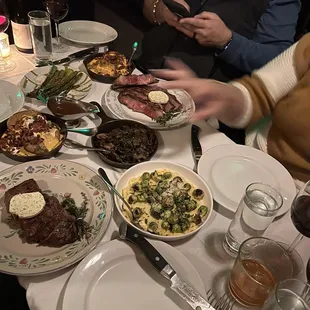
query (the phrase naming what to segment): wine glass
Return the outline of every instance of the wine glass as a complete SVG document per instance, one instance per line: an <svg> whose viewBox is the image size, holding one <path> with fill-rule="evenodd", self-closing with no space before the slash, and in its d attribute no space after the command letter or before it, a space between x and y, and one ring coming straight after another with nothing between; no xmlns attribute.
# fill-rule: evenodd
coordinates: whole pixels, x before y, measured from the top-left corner
<svg viewBox="0 0 310 310"><path fill-rule="evenodd" d="M295 228L299 231L299 235L295 239L288 249L287 248L288 253L292 253L295 248L300 241L305 236L310 238L310 181L308 181L300 190L293 202L291 210L291 218Z"/></svg>
<svg viewBox="0 0 310 310"><path fill-rule="evenodd" d="M0 0L0 33L2 33L6 31L9 25L10 21L8 11L6 4L4 0ZM3 45L8 43L4 40L0 42L0 72L6 72L11 70L15 68L17 66L16 65L13 61L9 60L5 60L2 56L2 48L7 47Z"/></svg>
<svg viewBox="0 0 310 310"><path fill-rule="evenodd" d="M60 43L59 30L59 22L67 16L69 9L69 7L68 0L46 0L45 3L46 8L51 17L55 22L56 34L56 44L53 45L55 53L56 52L62 52L66 49L64 45Z"/></svg>

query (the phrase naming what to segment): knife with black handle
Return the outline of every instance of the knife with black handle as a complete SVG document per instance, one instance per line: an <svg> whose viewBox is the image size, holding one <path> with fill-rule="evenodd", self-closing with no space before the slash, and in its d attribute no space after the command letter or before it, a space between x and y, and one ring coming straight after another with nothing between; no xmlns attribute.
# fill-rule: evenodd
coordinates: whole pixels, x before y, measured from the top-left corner
<svg viewBox="0 0 310 310"><path fill-rule="evenodd" d="M215 310L211 304L207 301L193 288L187 283L181 279L173 268L157 250L136 230L124 222L121 225L119 230L121 239L127 240L135 245L139 248L160 274L164 276L168 280L170 280L171 284L170 288L174 291L190 305L193 309L198 310Z"/></svg>
<svg viewBox="0 0 310 310"><path fill-rule="evenodd" d="M197 172L198 163L202 155L202 149L201 145L199 141L199 134L201 130L200 127L196 126L197 125L192 125L191 132L191 143L194 160L195 162L194 171Z"/></svg>
<svg viewBox="0 0 310 310"><path fill-rule="evenodd" d="M90 48L76 52L62 59L54 61L43 61L38 63L36 67L40 67L50 65L58 65L71 62L77 60L81 59L85 57L93 54L98 53L99 49L98 45L94 47Z"/></svg>

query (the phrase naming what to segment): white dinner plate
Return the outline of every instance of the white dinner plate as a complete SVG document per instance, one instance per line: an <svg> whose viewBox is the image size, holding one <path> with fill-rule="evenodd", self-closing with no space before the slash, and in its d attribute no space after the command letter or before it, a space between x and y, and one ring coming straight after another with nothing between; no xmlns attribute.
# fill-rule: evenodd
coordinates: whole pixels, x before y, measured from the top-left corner
<svg viewBox="0 0 310 310"><path fill-rule="evenodd" d="M98 44L104 44L115 40L118 35L117 31L113 28L105 24L97 22L82 20L76 20L74 21L68 21L60 24L59 28L60 36L66 39L76 43L83 44L91 44L89 45Z"/></svg>
<svg viewBox="0 0 310 310"><path fill-rule="evenodd" d="M99 247L90 253L78 266L73 273L69 281L64 295L63 310L91 310L114 309L138 310L142 309L153 310L168 310L192 309L177 294L170 289L170 282L160 275L137 247L124 241L114 240ZM197 272L186 257L182 253L165 243L152 240L151 242L167 261L176 270L180 277L191 285L204 297L206 297L203 284Z"/></svg>
<svg viewBox="0 0 310 310"><path fill-rule="evenodd" d="M198 165L198 174L204 178L210 187L215 201L224 207L234 212L237 210L238 205L244 194L247 186L254 182L261 182L272 186L280 191L283 197L283 205L277 215L281 215L287 212L290 208L293 200L296 194L296 189L295 184L291 176L284 166L272 157L256 149L245 146L232 144L230 145L222 145L212 148L202 155Z"/></svg>
<svg viewBox="0 0 310 310"><path fill-rule="evenodd" d="M36 68L24 75L20 83L22 91L26 94L30 93L42 84L51 70L51 66L46 66L42 67ZM80 100L87 96L90 92L92 87L92 82L88 75L81 71L70 68L74 70L82 73L80 78L74 85L74 89L71 89L66 95L67 98L75 100ZM66 68L62 66L57 66L57 70L62 70Z"/></svg>
<svg viewBox="0 0 310 310"><path fill-rule="evenodd" d="M160 129L175 128L183 125L189 121L193 117L195 110L195 104L193 100L187 92L183 90L169 90L169 93L176 96L178 100L182 105L182 112L169 121L165 124L159 124L154 120L147 116L141 113L135 112L129 108L125 105L121 104L118 99L119 92L112 90L110 86L105 93L102 99L102 104L106 106L111 113L118 119L128 119L142 123L150 128L159 130Z"/></svg>
<svg viewBox="0 0 310 310"><path fill-rule="evenodd" d="M2 80L0 80L0 123L7 119L15 113L17 112L23 107L25 99L24 95L20 88L13 84L9 82Z"/></svg>

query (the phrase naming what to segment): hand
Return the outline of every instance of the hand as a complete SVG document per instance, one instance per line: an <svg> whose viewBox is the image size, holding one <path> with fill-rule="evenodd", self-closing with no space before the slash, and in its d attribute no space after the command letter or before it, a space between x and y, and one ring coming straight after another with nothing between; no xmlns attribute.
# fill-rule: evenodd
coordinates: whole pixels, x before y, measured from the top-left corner
<svg viewBox="0 0 310 310"><path fill-rule="evenodd" d="M215 117L221 121L228 124L241 117L245 112L246 106L242 92L237 88L231 85L211 80L196 78L193 72L185 65L182 62L174 60L168 60L168 65L175 70L156 70L152 72L155 76L168 79L173 79L173 81L166 81L160 82L158 86L168 89L183 89L188 92L196 103L196 108L195 119L203 119L211 117Z"/></svg>
<svg viewBox="0 0 310 310"><path fill-rule="evenodd" d="M165 6L163 2L159 2L157 9L157 13L156 15L159 22L165 22L172 27L173 27L179 31L183 32L187 36L192 38L195 34L191 31L182 26L179 22L179 17L178 17L174 14ZM188 4L183 0L174 0L174 1L179 3L185 7L190 12L190 8Z"/></svg>
<svg viewBox="0 0 310 310"><path fill-rule="evenodd" d="M166 80L179 80L195 78L197 77L195 73L186 65L181 61L177 59L173 58L168 58L168 56L165 60L165 67L168 69L162 69L150 70L151 73L156 77Z"/></svg>
<svg viewBox="0 0 310 310"><path fill-rule="evenodd" d="M223 48L232 37L232 32L225 24L217 14L208 12L203 12L193 18L184 18L179 22L187 31L191 31L195 34L195 38L201 45L206 46L210 46L218 48Z"/></svg>

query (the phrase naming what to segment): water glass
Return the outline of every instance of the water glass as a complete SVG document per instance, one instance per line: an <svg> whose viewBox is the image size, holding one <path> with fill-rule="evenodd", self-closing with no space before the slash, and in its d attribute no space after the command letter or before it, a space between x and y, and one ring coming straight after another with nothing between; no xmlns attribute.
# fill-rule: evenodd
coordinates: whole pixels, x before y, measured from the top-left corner
<svg viewBox="0 0 310 310"><path fill-rule="evenodd" d="M289 255L283 247L275 241L261 237L257 238L256 237L245 240L240 247L239 252L232 270L229 282L229 289L232 295L238 302L247 307L256 306L262 306L278 282L291 278L293 274L293 265Z"/></svg>
<svg viewBox="0 0 310 310"><path fill-rule="evenodd" d="M225 235L223 246L227 253L236 258L240 246L243 241L251 237L261 237L265 231L272 222L283 203L283 199L280 193L275 189L268 185L260 183L251 183L246 189L245 194L240 203L233 219Z"/></svg>
<svg viewBox="0 0 310 310"><path fill-rule="evenodd" d="M302 281L295 279L288 279L278 284L273 292L271 292L267 300L263 306L262 310L310 310L310 286Z"/></svg>
<svg viewBox="0 0 310 310"><path fill-rule="evenodd" d="M34 54L37 61L50 60L52 53L52 39L51 24L50 17L48 13L44 11L30 11L28 14L32 41L33 45Z"/></svg>

